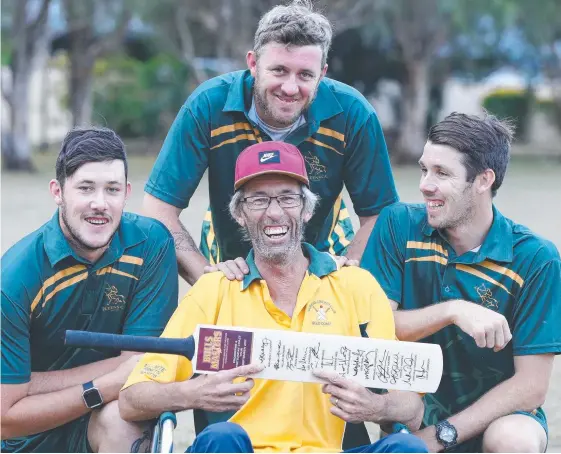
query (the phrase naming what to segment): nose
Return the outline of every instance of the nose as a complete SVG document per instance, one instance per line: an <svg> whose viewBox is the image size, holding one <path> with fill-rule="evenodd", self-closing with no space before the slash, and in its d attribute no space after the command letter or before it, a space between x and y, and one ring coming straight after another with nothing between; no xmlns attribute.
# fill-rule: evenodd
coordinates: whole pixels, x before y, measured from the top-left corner
<svg viewBox="0 0 561 454"><path fill-rule="evenodd" d="M100 190L95 192L92 199L90 203L91 207L92 210L103 211L107 210L107 202L104 191Z"/></svg>
<svg viewBox="0 0 561 454"><path fill-rule="evenodd" d="M299 89L298 85L294 76L291 76L282 84L281 88L283 92L286 96L293 96L297 94L299 90Z"/></svg>
<svg viewBox="0 0 561 454"><path fill-rule="evenodd" d="M433 182L433 180L427 175L421 177L420 184L419 188L422 193L427 194L432 194L436 192L438 188L437 189L437 185Z"/></svg>
<svg viewBox="0 0 561 454"><path fill-rule="evenodd" d="M269 207L267 208L266 213L269 218L276 219L283 216L284 213L283 210L280 206L276 198L272 198L274 199L271 199Z"/></svg>

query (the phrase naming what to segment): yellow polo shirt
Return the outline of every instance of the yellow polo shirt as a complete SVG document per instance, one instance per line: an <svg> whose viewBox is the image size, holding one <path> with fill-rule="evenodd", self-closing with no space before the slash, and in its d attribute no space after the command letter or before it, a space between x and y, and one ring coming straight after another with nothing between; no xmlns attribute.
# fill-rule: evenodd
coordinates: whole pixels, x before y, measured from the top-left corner
<svg viewBox="0 0 561 454"><path fill-rule="evenodd" d="M339 269L331 256L305 243L302 246L310 264L299 290L295 309L291 318L279 309L272 300L267 286L256 267L252 251L246 260L251 271L242 282L227 280L220 271L202 276L185 296L166 327L161 337L184 338L193 333L197 324L210 324L283 330L389 339L395 339L395 329L392 311L386 295L370 273L357 267L346 267ZM209 421L227 420L241 425L249 434L255 451L302 452L341 452L345 422L331 414L329 396L322 393L320 384L256 379L248 401L238 412L223 415L207 413ZM123 389L140 382L153 381L164 383L187 380L192 376L191 362L181 355L145 354L132 372Z"/></svg>

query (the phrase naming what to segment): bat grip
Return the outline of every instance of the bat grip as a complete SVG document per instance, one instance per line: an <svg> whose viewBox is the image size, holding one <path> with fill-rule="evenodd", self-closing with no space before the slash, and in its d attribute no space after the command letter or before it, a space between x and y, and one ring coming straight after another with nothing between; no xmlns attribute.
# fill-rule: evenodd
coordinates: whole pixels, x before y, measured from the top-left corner
<svg viewBox="0 0 561 454"><path fill-rule="evenodd" d="M195 342L193 336L183 339L161 338L157 337L143 336L123 335L93 332L84 331L66 330L65 345L74 347L97 348L104 348L122 351L146 352L184 355L187 359L192 360L195 348Z"/></svg>

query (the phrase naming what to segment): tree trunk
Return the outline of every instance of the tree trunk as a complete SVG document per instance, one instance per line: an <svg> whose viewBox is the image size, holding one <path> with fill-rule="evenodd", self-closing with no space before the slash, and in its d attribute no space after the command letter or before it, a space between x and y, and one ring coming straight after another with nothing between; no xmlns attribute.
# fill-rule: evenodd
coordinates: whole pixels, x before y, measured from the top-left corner
<svg viewBox="0 0 561 454"><path fill-rule="evenodd" d="M394 155L396 162L403 163L416 162L422 153L423 147L426 141L426 122L429 103L429 74L428 61L416 61L407 63L407 80L403 87L401 107L401 114L402 122L398 127L398 135Z"/></svg>
<svg viewBox="0 0 561 454"><path fill-rule="evenodd" d="M31 147L29 139L29 129L28 125L29 113L29 92L28 88L30 79L31 65L13 72L13 83L11 96L12 100L12 104L10 108L11 130L3 144L3 167L8 170L33 171L34 167L31 160Z"/></svg>
<svg viewBox="0 0 561 454"><path fill-rule="evenodd" d="M90 126L92 121L93 99L92 87L93 83L93 61L78 57L72 60L71 71L70 96L71 102L71 110L74 126Z"/></svg>

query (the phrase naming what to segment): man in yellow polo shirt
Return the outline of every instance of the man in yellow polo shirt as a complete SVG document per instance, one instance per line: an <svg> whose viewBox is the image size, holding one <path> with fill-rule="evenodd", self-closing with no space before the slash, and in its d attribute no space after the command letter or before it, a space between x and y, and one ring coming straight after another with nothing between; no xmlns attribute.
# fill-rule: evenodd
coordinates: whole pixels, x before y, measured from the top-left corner
<svg viewBox="0 0 561 454"><path fill-rule="evenodd" d="M161 336L183 338L192 334L197 324L207 324L394 339L395 331L392 311L386 296L374 278L367 272L356 267L339 268L331 256L302 241L305 226L312 216L318 198L310 190L304 159L296 147L286 143L269 141L247 147L238 157L235 170L235 192L228 208L254 247L246 260L250 270L242 282L229 280L219 271L201 277L185 297ZM197 437L188 452L244 452L263 451L298 452L341 452L345 423L371 421L384 425L399 421L415 431L419 427L423 412L421 397L411 392L375 393L335 374L317 373L327 384L280 381L248 378L261 370L259 365L251 365L192 379L192 364L182 356L155 354L146 354L132 373L120 394L119 404L122 418L131 422L154 418L164 411L204 410L210 423ZM426 446L416 436L400 433L390 435L375 443L357 448L352 452L426 452Z"/></svg>

